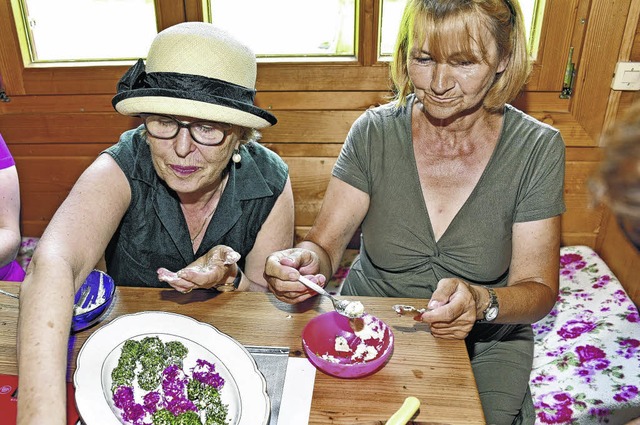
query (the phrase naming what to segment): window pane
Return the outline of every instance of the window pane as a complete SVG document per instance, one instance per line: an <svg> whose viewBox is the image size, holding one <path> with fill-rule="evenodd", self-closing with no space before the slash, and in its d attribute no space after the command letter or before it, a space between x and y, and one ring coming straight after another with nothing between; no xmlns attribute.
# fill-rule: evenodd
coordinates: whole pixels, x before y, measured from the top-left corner
<svg viewBox="0 0 640 425"><path fill-rule="evenodd" d="M406 0L382 0L382 5L380 29L380 41L379 50L381 59L390 59L394 51L395 41L398 29L400 23ZM540 29L545 0L520 0L520 5L523 13L527 35L529 42L529 50L535 55L539 38L539 29Z"/></svg>
<svg viewBox="0 0 640 425"><path fill-rule="evenodd" d="M157 34L154 1L148 0L21 0L24 21L28 24L27 36L29 40L32 62L62 61L84 61L134 59L146 56L151 40Z"/></svg>
<svg viewBox="0 0 640 425"><path fill-rule="evenodd" d="M355 0L233 0L209 0L211 19L213 23L227 30L248 44L259 57L325 56L355 56L355 23L356 9Z"/></svg>
<svg viewBox="0 0 640 425"><path fill-rule="evenodd" d="M380 42L379 51L379 55L389 57L393 55L397 33L401 21L402 15L406 2L406 0L382 0L381 5Z"/></svg>

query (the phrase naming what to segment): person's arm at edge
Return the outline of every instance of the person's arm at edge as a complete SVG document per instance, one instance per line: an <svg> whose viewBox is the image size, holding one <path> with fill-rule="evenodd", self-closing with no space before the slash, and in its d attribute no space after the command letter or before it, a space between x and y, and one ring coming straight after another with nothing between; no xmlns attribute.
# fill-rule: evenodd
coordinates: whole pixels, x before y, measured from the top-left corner
<svg viewBox="0 0 640 425"><path fill-rule="evenodd" d="M20 309L18 325L18 356L20 396L18 406L18 424L66 424L66 386L68 339L70 331L74 295L84 279L101 257L129 204L131 192L128 182L122 171L110 155L100 155L78 180L69 195L55 214L40 240L20 291Z"/></svg>
<svg viewBox="0 0 640 425"><path fill-rule="evenodd" d="M15 259L19 249L21 240L19 219L20 215L20 195L18 174L15 166L11 166L4 169L0 169L0 240L2 243L0 246L0 266L1 268Z"/></svg>

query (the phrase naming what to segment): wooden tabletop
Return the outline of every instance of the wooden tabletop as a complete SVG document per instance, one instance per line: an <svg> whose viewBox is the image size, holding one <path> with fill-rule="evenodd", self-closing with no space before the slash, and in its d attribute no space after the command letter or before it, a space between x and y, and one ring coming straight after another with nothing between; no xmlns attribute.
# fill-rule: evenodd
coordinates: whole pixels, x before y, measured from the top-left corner
<svg viewBox="0 0 640 425"><path fill-rule="evenodd" d="M395 303L427 304L414 299L366 297L352 297L363 302L367 312L385 321L391 328L395 337L394 351L386 366L373 375L357 379L340 379L317 371L310 414L309 424L383 424L400 406L406 397L415 395L421 402L421 407L414 424L485 424L474 377L463 341L436 339L428 332L427 325L413 321L410 317L398 317L391 307ZM73 377L78 351L89 335L113 319L121 315L143 311L165 311L186 315L210 324L245 345L286 346L290 347L290 356L304 357L300 335L306 323L315 316L332 309L330 301L320 296L294 306L279 302L272 294L237 292L215 294L208 291L196 291L186 294L164 289L117 287L115 301L103 322L71 336L70 342L72 356L69 360L69 377ZM0 374L17 374L16 339L19 300L0 294ZM0 281L0 289L18 294L19 283Z"/></svg>

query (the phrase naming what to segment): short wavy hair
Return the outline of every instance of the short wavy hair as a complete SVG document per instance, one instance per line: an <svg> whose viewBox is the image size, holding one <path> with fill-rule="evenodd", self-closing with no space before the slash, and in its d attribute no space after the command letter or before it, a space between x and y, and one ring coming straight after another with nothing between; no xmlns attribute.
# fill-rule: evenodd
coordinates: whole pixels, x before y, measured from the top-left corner
<svg viewBox="0 0 640 425"><path fill-rule="evenodd" d="M589 187L595 201L607 205L617 216L626 216L631 218L640 219L640 101L636 101L623 115L620 119L603 134L601 141L604 148L604 156L596 172L589 181Z"/></svg>
<svg viewBox="0 0 640 425"><path fill-rule="evenodd" d="M529 78L531 67L531 61L528 53L523 16L517 0L408 0L402 18L397 38L391 70L396 102L400 106L405 104L407 95L413 92L414 88L409 76L408 67L414 50L427 40L435 60L444 60L450 52L461 52L470 57L475 57L473 47L476 42L483 55L482 60L486 60L487 48L477 31L484 26L496 41L499 61L507 59L506 69L496 77L483 102L484 108L493 112L502 110L505 104L513 101L521 91Z"/></svg>

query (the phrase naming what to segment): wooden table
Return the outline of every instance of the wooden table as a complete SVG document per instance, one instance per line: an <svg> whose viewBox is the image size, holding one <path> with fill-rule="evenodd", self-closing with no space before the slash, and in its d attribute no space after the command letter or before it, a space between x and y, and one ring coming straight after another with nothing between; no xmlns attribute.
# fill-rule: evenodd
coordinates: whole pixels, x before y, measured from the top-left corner
<svg viewBox="0 0 640 425"><path fill-rule="evenodd" d="M310 413L310 424L383 424L400 406L406 397L414 396L421 400L421 408L413 423L426 424L485 424L474 377L463 341L435 339L429 332L425 324L416 322L408 317L398 317L390 307L397 303L417 303L416 299L355 297L363 302L367 312L383 320L392 328L395 338L394 352L385 367L373 375L358 379L340 379L317 371ZM290 356L304 357L300 336L304 326L312 317L332 309L330 300L319 296L295 306L282 303L270 294L237 292L216 294L206 291L195 291L185 295L172 290L145 288L118 287L113 305L102 323L73 335L70 340L69 378L73 376L78 351L90 334L116 317L126 314L149 310L167 311L190 316L197 320L208 323L245 345L290 346ZM18 300L0 294L0 373L17 375L16 346ZM15 293L19 292L19 284L0 281L0 289Z"/></svg>

